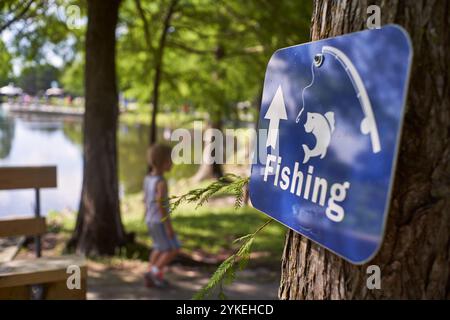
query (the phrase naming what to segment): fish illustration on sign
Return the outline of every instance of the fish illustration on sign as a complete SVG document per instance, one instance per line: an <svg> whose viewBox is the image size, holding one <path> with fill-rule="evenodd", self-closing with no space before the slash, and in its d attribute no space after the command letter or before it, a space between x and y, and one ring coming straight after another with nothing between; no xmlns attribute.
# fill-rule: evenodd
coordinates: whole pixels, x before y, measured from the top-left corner
<svg viewBox="0 0 450 320"><path fill-rule="evenodd" d="M331 140L331 136L335 128L335 121L333 112L326 112L325 115L318 113L307 112L307 120L304 126L306 132L314 135L316 140L316 144L314 148L310 149L307 145L303 144L302 145L304 152L304 158L303 163L307 163L311 157L315 157L320 156L320 160L324 158Z"/></svg>
<svg viewBox="0 0 450 320"><path fill-rule="evenodd" d="M364 117L361 122L360 129L363 134L369 135L371 140L373 153L377 153L381 151L381 146L379 138L378 130L372 108L372 105L361 77L352 62L345 53L335 47L329 46L322 46L322 52L315 55L311 65L311 82L303 88L301 96L302 100L302 107L296 118L295 122L299 123L302 114L305 109L305 101L304 97L305 91L311 87L315 81L315 68L320 68L325 60L325 54L333 56L342 66L350 79L364 113ZM325 157L331 139L331 135L334 130L335 121L333 112L327 112L324 116L318 113L308 113L306 122L304 126L307 133L312 133L315 137L317 142L315 147L311 150L307 145L302 144L304 152L304 158L303 163L307 163L311 157L320 156L320 160Z"/></svg>

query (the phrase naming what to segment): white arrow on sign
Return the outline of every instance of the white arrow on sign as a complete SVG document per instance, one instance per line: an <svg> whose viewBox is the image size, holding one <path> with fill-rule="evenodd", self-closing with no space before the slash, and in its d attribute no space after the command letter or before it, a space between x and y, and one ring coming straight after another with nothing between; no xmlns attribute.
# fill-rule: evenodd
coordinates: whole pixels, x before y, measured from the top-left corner
<svg viewBox="0 0 450 320"><path fill-rule="evenodd" d="M270 119L269 125L268 134L266 145L266 147L271 146L275 149L276 144L278 139L279 121L282 120L287 120L286 106L285 106L282 89L280 84L277 90L271 103L263 119Z"/></svg>

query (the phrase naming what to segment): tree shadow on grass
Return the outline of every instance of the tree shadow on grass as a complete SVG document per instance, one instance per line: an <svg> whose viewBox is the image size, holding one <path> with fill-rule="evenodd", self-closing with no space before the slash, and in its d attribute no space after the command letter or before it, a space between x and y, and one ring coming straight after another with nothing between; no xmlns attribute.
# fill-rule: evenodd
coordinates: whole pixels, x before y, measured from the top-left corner
<svg viewBox="0 0 450 320"><path fill-rule="evenodd" d="M250 210L236 211L232 209L208 213L204 208L200 213L173 215L173 225L182 244L182 251L185 256L181 255L180 262L191 265L202 261L207 264L218 264L239 248L240 243L234 243L235 239L256 231L268 219L263 215ZM286 228L274 221L256 236L252 252L264 252L266 255L260 255L260 262L279 265L280 258L284 242ZM132 231L136 233L137 242L127 245L122 251L123 257L147 260L151 243L144 223L132 224Z"/></svg>

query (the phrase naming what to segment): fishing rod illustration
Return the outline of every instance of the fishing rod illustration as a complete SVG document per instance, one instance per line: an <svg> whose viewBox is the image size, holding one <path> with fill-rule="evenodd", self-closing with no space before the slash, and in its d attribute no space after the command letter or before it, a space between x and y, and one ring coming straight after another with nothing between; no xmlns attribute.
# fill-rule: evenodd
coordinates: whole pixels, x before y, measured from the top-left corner
<svg viewBox="0 0 450 320"><path fill-rule="evenodd" d="M344 69L350 80L356 93L364 114L364 118L361 122L360 127L361 132L366 135L370 135L373 153L378 153L381 149L378 131L371 103L362 80L356 68L347 55L337 48L330 46L322 46L322 54L316 54L311 65L312 80L302 91L302 108L296 118L296 123L298 123L305 107L304 100L304 94L305 90L313 85L315 78L314 71L314 67L319 67L322 65L325 58L324 54L332 55L341 65Z"/></svg>

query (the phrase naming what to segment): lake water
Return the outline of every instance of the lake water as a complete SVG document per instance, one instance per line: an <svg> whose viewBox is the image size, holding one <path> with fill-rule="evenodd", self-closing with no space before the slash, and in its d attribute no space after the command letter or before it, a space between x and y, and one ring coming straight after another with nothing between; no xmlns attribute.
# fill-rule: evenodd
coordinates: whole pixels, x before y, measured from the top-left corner
<svg viewBox="0 0 450 320"><path fill-rule="evenodd" d="M73 210L78 209L82 178L82 124L80 119L64 119L60 117L11 115L3 112L0 105L0 166L16 166L57 165L57 189L41 189L41 212L45 214L52 210L59 211L66 209ZM121 196L125 193L133 193L141 190L142 180L146 172L145 157L145 152L147 144L148 126L140 125L131 126L120 124L118 132L119 154L119 172ZM34 211L34 190L9 190L0 192L0 217L32 215ZM180 178L192 174L196 168L178 167L171 171L172 178Z"/></svg>

